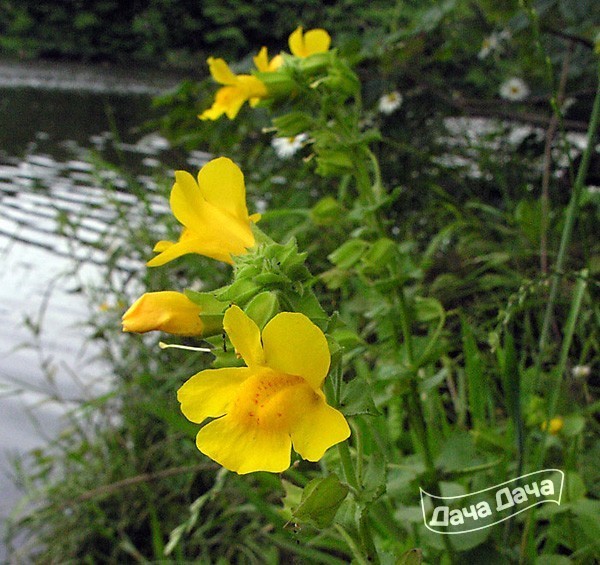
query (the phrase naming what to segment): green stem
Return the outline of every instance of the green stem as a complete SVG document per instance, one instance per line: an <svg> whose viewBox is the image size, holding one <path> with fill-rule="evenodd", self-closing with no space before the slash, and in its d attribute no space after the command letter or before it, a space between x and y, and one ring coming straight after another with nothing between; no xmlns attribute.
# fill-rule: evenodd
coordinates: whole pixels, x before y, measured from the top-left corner
<svg viewBox="0 0 600 565"><path fill-rule="evenodd" d="M411 324L403 288L401 288L399 292L396 293L400 315L400 319L401 329L404 340L404 345L406 349L406 353L407 361L411 368L413 368L414 358L414 350L412 341Z"/></svg>
<svg viewBox="0 0 600 565"><path fill-rule="evenodd" d="M357 564L362 565L369 565L353 538L348 533L340 524L334 524L335 529L337 530L346 542L350 549L355 559Z"/></svg>
<svg viewBox="0 0 600 565"><path fill-rule="evenodd" d="M417 433L422 447L427 473L431 481L433 494L437 496L442 495L437 470L435 466L434 457L426 427L426 422L423 407L419 393L416 369L414 365L414 350L411 329L411 322L404 294L404 288L400 288L399 292L396 293L398 301L401 329L403 335L407 361L411 369L409 410L408 415L411 428ZM443 535L443 542L451 561L453 560L454 551L449 536Z"/></svg>
<svg viewBox="0 0 600 565"><path fill-rule="evenodd" d="M587 287L588 270L584 269L577 281L574 294L565 327L564 335L558 364L553 371L551 375L551 380L548 384L548 389L550 390L546 414L546 434L549 434L549 423L556 414L556 410L562 386L563 376L565 374L568 356L574 333L576 324L583 300L584 293ZM535 468L541 468L547 448L547 443L544 438L540 445Z"/></svg>
<svg viewBox="0 0 600 565"><path fill-rule="evenodd" d="M427 433L424 413L418 389L418 384L416 378L412 378L410 382L410 398L408 415L411 427L417 434L423 450L424 459L428 473L434 481L437 492L432 493L438 496L441 494L437 481L437 471L435 467L433 454L430 446L429 437Z"/></svg>
<svg viewBox="0 0 600 565"><path fill-rule="evenodd" d="M598 69L598 85L591 116L587 136L587 146L583 154L582 158L567 211L559 249L551 280L551 286L539 341L539 350L535 368L536 382L539 382L544 355L548 344L549 332L560 282L560 274L562 273L567 256L567 251L570 243L579 205L580 198L589 166L590 157L594 147L594 138L597 131L600 118L600 63Z"/></svg>
<svg viewBox="0 0 600 565"><path fill-rule="evenodd" d="M360 537L367 556L365 563L379 563L379 560L368 522L367 508L361 505L361 516L358 526ZM347 440L337 445L345 478L349 486L353 489L355 496L359 496L362 488L355 472ZM352 549L353 553L357 556L357 548L354 542L350 543L349 536L346 531L344 537Z"/></svg>
<svg viewBox="0 0 600 565"><path fill-rule="evenodd" d="M553 272L551 286L540 337L534 375L536 384L540 381L542 366L548 342L550 325L552 320L560 279L564 266L579 206L579 201L587 173L590 159L600 118L600 61L597 70L598 85L590 119L587 135L587 146L582 156L570 201L568 206L556 263ZM527 519L521 542L521 561L532 552L533 543L533 527L532 527L534 512L530 512ZM539 465L543 462L545 451L545 440L534 462ZM553 411L557 396L554 394L549 403L549 412ZM562 378L564 371L556 374L556 378ZM558 387L560 383L556 382L554 386Z"/></svg>
<svg viewBox="0 0 600 565"><path fill-rule="evenodd" d="M371 150L367 148L366 150L371 162L373 169L374 177L374 181L372 185L372 189L375 200L377 202L381 201L384 193L380 167L378 160Z"/></svg>

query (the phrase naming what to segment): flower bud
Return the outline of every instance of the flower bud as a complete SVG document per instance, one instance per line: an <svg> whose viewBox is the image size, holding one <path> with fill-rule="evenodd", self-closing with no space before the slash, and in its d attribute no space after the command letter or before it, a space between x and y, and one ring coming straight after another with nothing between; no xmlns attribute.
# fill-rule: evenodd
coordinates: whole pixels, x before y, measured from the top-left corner
<svg viewBox="0 0 600 565"><path fill-rule="evenodd" d="M163 291L146 293L136 300L122 317L123 331L141 333L158 330L176 335L190 336L203 335L205 328L204 324L200 317L201 308L189 299L185 294L173 291Z"/></svg>

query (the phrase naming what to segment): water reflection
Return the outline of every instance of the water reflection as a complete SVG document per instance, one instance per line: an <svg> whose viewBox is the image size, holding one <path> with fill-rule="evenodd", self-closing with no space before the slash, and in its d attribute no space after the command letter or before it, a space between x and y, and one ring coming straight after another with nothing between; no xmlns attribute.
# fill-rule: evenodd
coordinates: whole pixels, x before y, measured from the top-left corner
<svg viewBox="0 0 600 565"><path fill-rule="evenodd" d="M138 127L149 115L150 99L149 93L128 95L89 88L84 91L42 90L20 86L16 88L0 88L0 290L0 493L0 523L18 499L18 494L9 479L11 457L42 445L57 434L63 424L60 416L82 400L102 393L110 388L110 368L102 363L88 340L83 322L88 319L88 304L80 289L101 280L101 268L109 259L113 266L112 277L130 278L143 267L141 258L119 256L120 234L115 223L125 209L130 226L167 212L166 187L157 184L157 173L182 157L174 155L166 140L154 133L142 133ZM129 182L113 169L92 166L86 156L90 150L100 159L126 161L128 170L149 196L149 208L143 208L128 190ZM200 153L188 156L191 162L204 161L206 156ZM0 63L0 82L6 69Z"/></svg>

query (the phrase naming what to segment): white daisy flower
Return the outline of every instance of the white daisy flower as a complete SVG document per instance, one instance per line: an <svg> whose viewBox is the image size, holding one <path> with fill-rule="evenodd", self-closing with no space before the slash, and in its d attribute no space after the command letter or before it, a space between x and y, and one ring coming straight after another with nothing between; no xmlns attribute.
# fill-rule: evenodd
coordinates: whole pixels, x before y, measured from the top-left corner
<svg viewBox="0 0 600 565"><path fill-rule="evenodd" d="M526 98L530 92L528 86L521 78L513 77L504 82L501 86L499 92L501 97L511 101L520 101Z"/></svg>
<svg viewBox="0 0 600 565"><path fill-rule="evenodd" d="M493 32L488 36L483 39L481 47L477 57L482 60L483 60L494 51L501 52L503 51L504 47L502 43L511 40L511 34L507 29L500 32Z"/></svg>
<svg viewBox="0 0 600 565"><path fill-rule="evenodd" d="M378 108L380 112L387 115L391 114L398 109L401 105L403 101L403 96L397 91L392 91L382 96L379 100L378 104Z"/></svg>
<svg viewBox="0 0 600 565"><path fill-rule="evenodd" d="M271 144L279 158L286 159L294 155L304 144L308 138L308 134L302 133L295 136L289 137L274 137L271 142Z"/></svg>
<svg viewBox="0 0 600 565"><path fill-rule="evenodd" d="M499 48L499 36L497 33L493 33L483 39L481 47L477 57L480 59L485 59L490 53Z"/></svg>

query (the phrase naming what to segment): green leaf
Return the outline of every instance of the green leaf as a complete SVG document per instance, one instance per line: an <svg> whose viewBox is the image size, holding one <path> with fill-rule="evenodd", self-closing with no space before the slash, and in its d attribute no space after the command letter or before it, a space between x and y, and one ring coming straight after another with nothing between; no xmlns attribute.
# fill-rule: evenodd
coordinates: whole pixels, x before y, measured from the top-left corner
<svg viewBox="0 0 600 565"><path fill-rule="evenodd" d="M567 472L565 475L564 494L563 492L565 502L570 502L577 501L584 498L587 491L585 484L582 478L578 473L572 472Z"/></svg>
<svg viewBox="0 0 600 565"><path fill-rule="evenodd" d="M540 555L536 560L536 565L571 565L571 560L565 556L557 555Z"/></svg>
<svg viewBox="0 0 600 565"><path fill-rule="evenodd" d="M376 452L369 455L367 465L362 480L362 484L363 488L360 494L360 499L363 503L368 504L376 500L385 494L387 481L387 463L384 455L380 452Z"/></svg>
<svg viewBox="0 0 600 565"><path fill-rule="evenodd" d="M282 512L285 519L289 521L293 520L293 515L294 509L300 505L302 498L303 492L302 488L286 480L282 480L282 486L285 492L285 495L282 500L283 506Z"/></svg>
<svg viewBox="0 0 600 565"><path fill-rule="evenodd" d="M310 115L304 112L295 111L277 117L272 120L273 124L277 129L280 136L295 136L301 133L307 132L313 129L314 120ZM269 86L267 83L267 89Z"/></svg>
<svg viewBox="0 0 600 565"><path fill-rule="evenodd" d="M453 433L444 439L441 452L436 463L445 471L449 473L463 471L468 468L482 464L484 461L478 453L472 436L468 432L459 430Z"/></svg>
<svg viewBox="0 0 600 565"><path fill-rule="evenodd" d="M560 433L566 437L573 437L578 435L584 431L585 425L585 418L578 414L570 414L572 415L565 416L563 420L563 426Z"/></svg>
<svg viewBox="0 0 600 565"><path fill-rule="evenodd" d="M397 244L388 238L380 238L372 244L370 248L362 258L363 268L366 274L378 274L386 271L390 263L397 254Z"/></svg>
<svg viewBox="0 0 600 565"><path fill-rule="evenodd" d="M474 425L477 428L485 425L486 411L488 396L488 384L484 374L482 356L478 349L473 330L464 317L462 321L463 349L465 360L465 369L468 390L469 408Z"/></svg>
<svg viewBox="0 0 600 565"><path fill-rule="evenodd" d="M319 149L316 156L317 164L316 173L324 177L344 175L353 171L354 167L354 163L350 152L341 150L333 150Z"/></svg>
<svg viewBox="0 0 600 565"><path fill-rule="evenodd" d="M229 304L220 300L216 297L214 293L204 293L186 289L184 293L188 299L189 299L201 308L202 312L206 314L222 314Z"/></svg>
<svg viewBox="0 0 600 565"><path fill-rule="evenodd" d="M423 557L422 550L418 548L414 548L404 553L396 560L395 565L420 565L423 561Z"/></svg>
<svg viewBox="0 0 600 565"><path fill-rule="evenodd" d="M261 290L260 286L256 285L253 281L246 278L235 280L232 284L219 292L218 297L222 300L228 301L239 305L243 305Z"/></svg>
<svg viewBox="0 0 600 565"><path fill-rule="evenodd" d="M316 297L313 292L309 290L301 294L294 292L282 293L293 309L294 311L303 313L308 317L320 328L324 331L328 327L329 318Z"/></svg>
<svg viewBox="0 0 600 565"><path fill-rule="evenodd" d="M349 490L348 486L340 482L337 475L333 474L323 478L314 479L307 484L302 494L302 498L300 503L293 513L294 518L298 521L312 524L319 528L325 528L331 524L339 507L346 497Z"/></svg>
<svg viewBox="0 0 600 565"><path fill-rule="evenodd" d="M414 308L415 320L419 322L430 322L444 317L445 313L443 306L437 299L429 297L415 297Z"/></svg>
<svg viewBox="0 0 600 565"><path fill-rule="evenodd" d="M359 239L350 239L343 244L337 249L328 255L328 259L339 268L344 269L349 269L360 260L368 247L368 243Z"/></svg>
<svg viewBox="0 0 600 565"><path fill-rule="evenodd" d="M342 217L344 210L337 200L330 196L328 196L319 200L312 208L310 214L311 219L315 225L333 225L339 223Z"/></svg>
<svg viewBox="0 0 600 565"><path fill-rule="evenodd" d="M596 545L600 545L600 501L586 498L581 498L574 504L572 504L572 512L577 516L577 525L586 535L589 539L593 541Z"/></svg>
<svg viewBox="0 0 600 565"><path fill-rule="evenodd" d="M370 392L370 386L362 377L356 377L349 382L344 384L342 391L342 396L339 409L345 416L366 415L370 415L374 416L380 414L376 407Z"/></svg>

